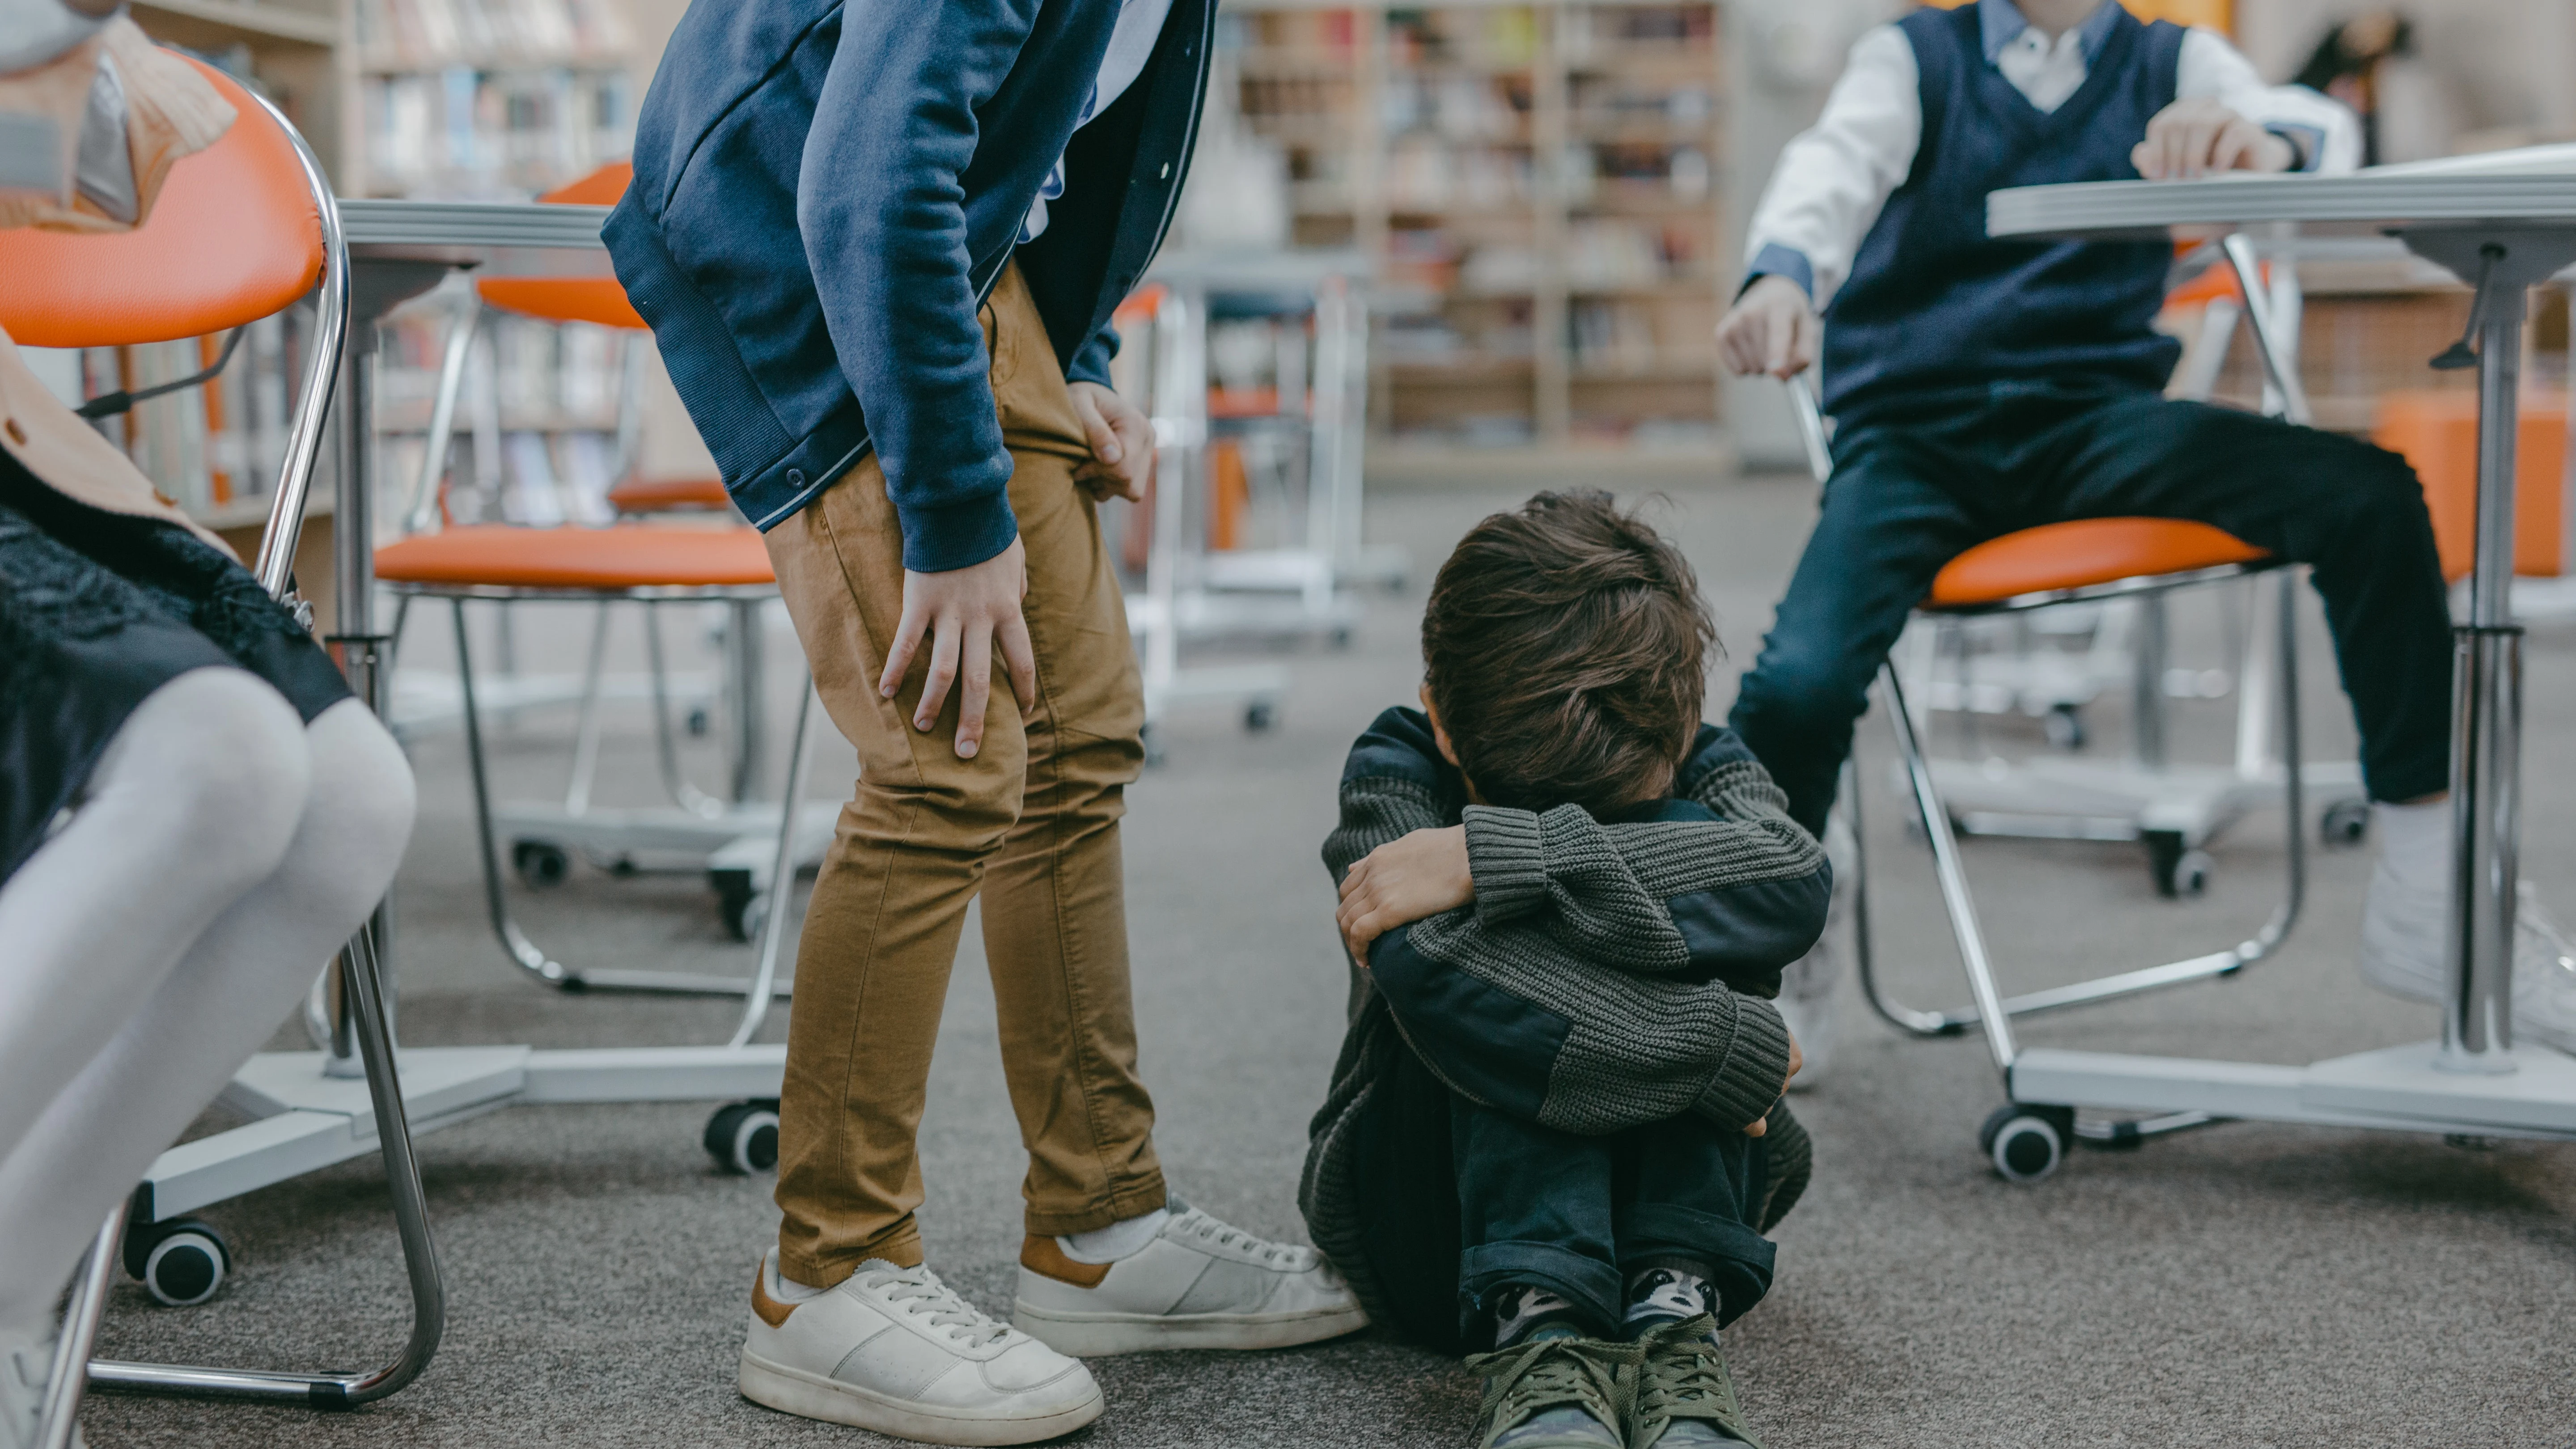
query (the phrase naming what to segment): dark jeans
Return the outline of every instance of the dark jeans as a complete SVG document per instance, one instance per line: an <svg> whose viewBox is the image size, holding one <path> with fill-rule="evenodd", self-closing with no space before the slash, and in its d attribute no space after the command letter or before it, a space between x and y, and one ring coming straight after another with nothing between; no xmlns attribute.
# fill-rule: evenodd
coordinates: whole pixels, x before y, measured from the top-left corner
<svg viewBox="0 0 2576 1449"><path fill-rule="evenodd" d="M1940 568L1972 545L2022 528L2083 517L2148 516L2203 521L2284 558L2312 565L2361 737L2363 774L2372 798L2401 802L2448 788L2452 642L2444 586L2419 482L2402 458L2366 443L2225 409L2131 392L2057 393L2043 387L1948 396L1911 413L1880 412L1837 437L1820 516L1729 721L1789 795L1794 817L1821 833L1870 681Z"/></svg>
<svg viewBox="0 0 2576 1449"><path fill-rule="evenodd" d="M1625 1273L1655 1260L1688 1259L1710 1267L1721 1296L1721 1321L1732 1321L1757 1303L1770 1287L1774 1249L1754 1225L1785 1212L1804 1182L1772 1184L1769 1141L1686 1116L1599 1138L1559 1133L1456 1097L1406 1050L1378 1092L1363 1127L1364 1248L1399 1334L1446 1352L1474 1352L1490 1346L1490 1320L1473 1305L1490 1290L1515 1282L1546 1288L1577 1304L1595 1332L1611 1333L1622 1319Z"/></svg>

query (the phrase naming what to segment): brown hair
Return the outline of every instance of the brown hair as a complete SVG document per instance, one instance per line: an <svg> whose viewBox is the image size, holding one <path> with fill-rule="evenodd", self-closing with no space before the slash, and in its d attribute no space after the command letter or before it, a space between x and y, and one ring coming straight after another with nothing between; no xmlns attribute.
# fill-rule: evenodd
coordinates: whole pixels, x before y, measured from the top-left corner
<svg viewBox="0 0 2576 1449"><path fill-rule="evenodd" d="M1716 644L1715 628L1688 562L1668 541L1602 491L1540 492L1515 512L1492 514L1470 531L1438 572L1422 629L1427 688L1435 715L1480 797L1497 805L1537 810L1571 802L1602 816L1666 794L1701 721L1707 650Z"/></svg>

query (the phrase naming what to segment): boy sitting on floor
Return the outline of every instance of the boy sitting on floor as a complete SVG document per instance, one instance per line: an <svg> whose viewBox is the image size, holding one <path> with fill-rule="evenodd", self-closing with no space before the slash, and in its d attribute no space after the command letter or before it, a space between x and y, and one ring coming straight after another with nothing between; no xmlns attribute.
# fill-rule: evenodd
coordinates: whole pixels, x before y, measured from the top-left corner
<svg viewBox="0 0 2576 1449"><path fill-rule="evenodd" d="M1681 554L1602 493L1545 494L1472 530L1440 571L1425 615L1423 710L1388 709L1354 745L1340 786L1341 822L1323 849L1343 896L1338 919L1354 965L1352 1019L1327 1102L1314 1119L1301 1202L1311 1232L1379 1322L1446 1351L1491 1349L1469 1363L1486 1380L1479 1442L1488 1449L1670 1449L1750 1443L1717 1343L1717 1329L1757 1303L1772 1282L1774 1247L1762 1237L1804 1190L1808 1141L1779 1100L1798 1053L1769 997L1821 931L1832 884L1823 852L1740 741L1700 722L1711 621Z"/></svg>

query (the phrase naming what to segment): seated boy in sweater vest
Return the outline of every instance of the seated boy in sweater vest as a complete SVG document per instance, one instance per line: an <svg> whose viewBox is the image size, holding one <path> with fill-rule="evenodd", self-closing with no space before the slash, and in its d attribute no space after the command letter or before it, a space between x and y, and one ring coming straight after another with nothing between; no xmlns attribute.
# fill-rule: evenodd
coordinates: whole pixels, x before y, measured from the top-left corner
<svg viewBox="0 0 2576 1449"><path fill-rule="evenodd" d="M1341 784L1341 820L1323 852L1342 892L1338 920L1354 966L1352 1020L1327 1103L1315 1119L1301 1202L1313 1235L1380 1323L1449 1351L1491 1349L1470 1363L1487 1379L1480 1442L1495 1449L1674 1449L1747 1441L1715 1332L1761 1299L1772 1280L1773 1246L1762 1237L1805 1186L1807 1139L1777 1101L1798 1055L1768 997L1821 931L1832 884L1822 851L1739 741L1700 721L1711 624L1688 565L1672 546L1600 493L1543 494L1474 528L1441 569L1425 614L1423 710L1388 709L1354 745Z"/></svg>
<svg viewBox="0 0 2576 1449"><path fill-rule="evenodd" d="M1787 147L1751 224L1749 280L1718 330L1722 355L1737 374L1797 375L1821 356L1823 409L1838 422L1820 517L1729 721L1788 793L1792 816L1821 833L1867 686L1941 566L1978 542L2035 525L2083 517L2148 516L2203 521L2283 558L2311 564L2361 738L2361 763L2382 851L2365 910L2360 967L2381 988L2431 1001L2445 994L2452 640L2443 580L2419 483L2401 457L2352 439L2162 395L2180 346L2154 330L2173 250L2164 240L2061 242L1987 238L1987 193L2030 184L2192 177L2225 170L2348 170L2360 150L2353 116L2313 90L2271 86L2215 31L2139 22L2113 0L1974 0L1953 10L1922 9L1862 36L1817 125ZM2555 930L2527 903L2516 949L2516 1022L2544 1041L2576 1049L2576 972Z"/></svg>

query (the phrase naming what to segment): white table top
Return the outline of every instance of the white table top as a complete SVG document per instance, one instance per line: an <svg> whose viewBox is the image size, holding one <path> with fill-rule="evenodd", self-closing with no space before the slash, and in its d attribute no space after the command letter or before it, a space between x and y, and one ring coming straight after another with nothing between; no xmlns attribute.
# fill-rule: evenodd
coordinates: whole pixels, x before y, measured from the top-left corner
<svg viewBox="0 0 2576 1449"><path fill-rule="evenodd" d="M2378 225L2487 223L2576 230L2576 174L2431 173L2413 168L2330 176L2237 174L2196 181L2134 181L2047 185L1998 190L1987 197L1988 229L1990 236L2162 236L2168 227L2180 225L2233 225L2266 222L2357 223Z"/></svg>

